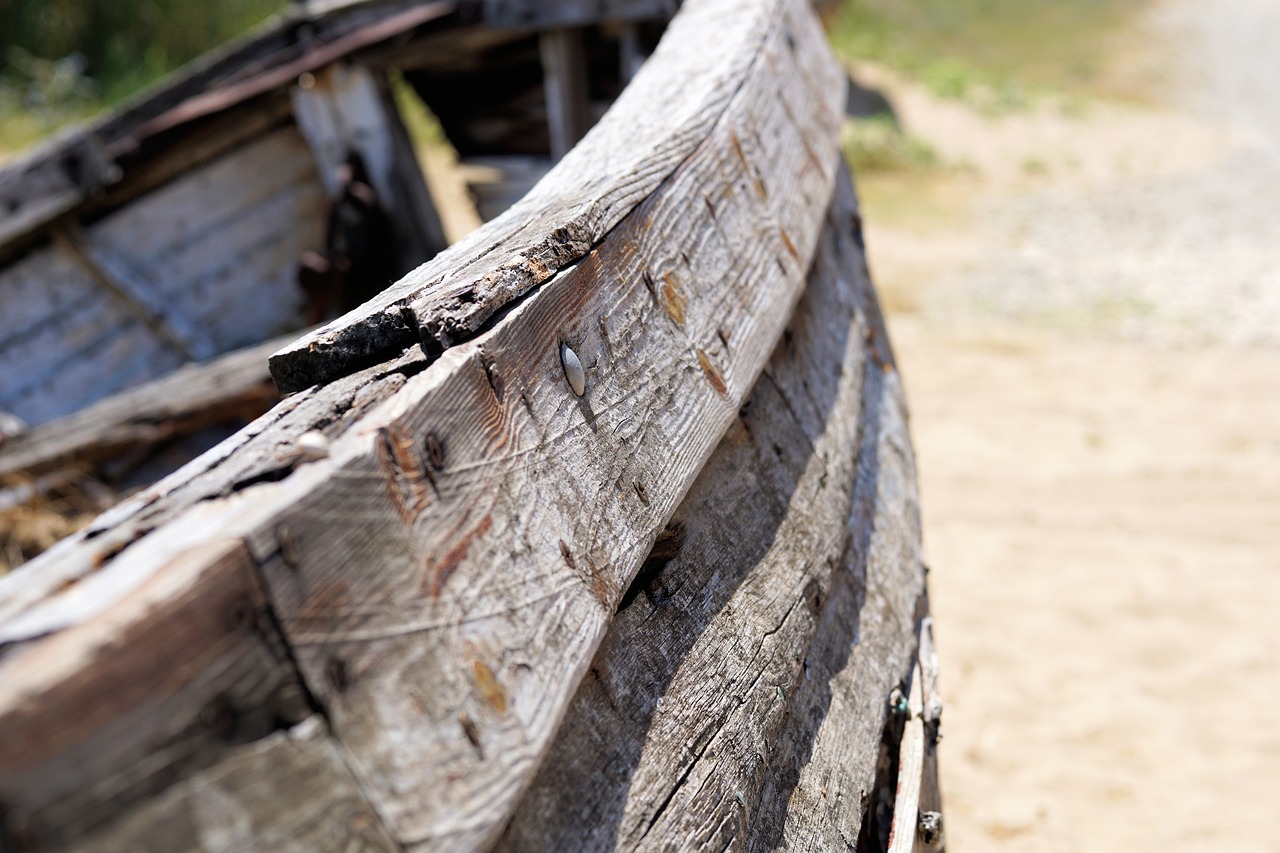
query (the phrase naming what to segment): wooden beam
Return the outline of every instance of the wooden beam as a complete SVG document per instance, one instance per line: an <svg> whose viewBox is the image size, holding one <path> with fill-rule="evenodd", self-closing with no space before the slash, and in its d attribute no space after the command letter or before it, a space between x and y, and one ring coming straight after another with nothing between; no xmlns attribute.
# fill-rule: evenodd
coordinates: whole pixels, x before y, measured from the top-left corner
<svg viewBox="0 0 1280 853"><path fill-rule="evenodd" d="M352 150L359 153L368 169L375 192L392 219L401 256L399 268L409 270L432 257L447 245L440 221L413 150L386 85L367 68L339 63L307 75L290 91L298 127L310 147L321 180L330 196L336 195L338 170Z"/></svg>
<svg viewBox="0 0 1280 853"><path fill-rule="evenodd" d="M473 336L499 311L588 252L702 144L714 126L732 112L744 117L762 105L768 105L771 120L807 129L814 156L800 150L794 156L823 161L833 120L842 108L843 76L836 80L826 39L809 12L790 0L689 0L668 28L647 66L594 128L515 209L478 230L359 309L295 343L271 358L272 373L282 390L288 392L335 379L421 343L432 356ZM744 146L770 138L751 126L749 118L739 138Z"/></svg>
<svg viewBox="0 0 1280 853"><path fill-rule="evenodd" d="M574 27L543 31L539 35L539 48L543 72L545 97L552 161L559 161L586 133L590 126L590 107L587 87L585 54L582 31Z"/></svg>

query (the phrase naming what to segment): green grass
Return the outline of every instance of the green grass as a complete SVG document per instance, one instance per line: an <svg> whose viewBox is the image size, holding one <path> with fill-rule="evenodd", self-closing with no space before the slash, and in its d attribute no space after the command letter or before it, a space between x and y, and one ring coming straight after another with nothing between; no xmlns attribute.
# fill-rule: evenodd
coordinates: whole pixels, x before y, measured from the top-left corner
<svg viewBox="0 0 1280 853"><path fill-rule="evenodd" d="M289 0L223 0L217 3L191 3L180 0L9 0L0 19L0 160L71 123L86 120L154 82L202 53L242 33L286 7Z"/></svg>
<svg viewBox="0 0 1280 853"><path fill-rule="evenodd" d="M1070 95L1095 94L1107 87L1107 42L1149 0L845 0L831 26L831 41L837 52L849 59L868 59L884 63L920 81L937 96L965 101L989 112L1005 112L1029 106L1039 93L1049 91Z"/></svg>
<svg viewBox="0 0 1280 853"><path fill-rule="evenodd" d="M888 115L847 120L841 128L840 143L847 161L856 174L895 172L933 168L941 165L936 151L927 143L907 133Z"/></svg>

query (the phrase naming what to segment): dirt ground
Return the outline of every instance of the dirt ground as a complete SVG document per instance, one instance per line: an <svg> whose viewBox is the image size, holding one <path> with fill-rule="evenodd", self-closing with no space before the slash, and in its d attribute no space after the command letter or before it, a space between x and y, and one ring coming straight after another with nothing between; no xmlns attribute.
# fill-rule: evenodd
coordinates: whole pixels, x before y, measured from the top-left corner
<svg viewBox="0 0 1280 853"><path fill-rule="evenodd" d="M1280 729L1275 724L1280 691L1280 273L1280 88L1273 87L1280 44L1280 4L1251 0L1199 5L1180 1L1158 4L1125 43L1111 46L1124 73L1163 72L1153 81L1156 103L1065 111L1049 105L1028 113L993 119L938 101L877 68L858 68L858 77L885 86L908 128L965 168L942 179L872 179L864 182L871 267L882 288L909 397L920 471L931 587L947 702L941 757L948 849L955 851L1280 851ZM896 206L894 192L924 200Z"/></svg>

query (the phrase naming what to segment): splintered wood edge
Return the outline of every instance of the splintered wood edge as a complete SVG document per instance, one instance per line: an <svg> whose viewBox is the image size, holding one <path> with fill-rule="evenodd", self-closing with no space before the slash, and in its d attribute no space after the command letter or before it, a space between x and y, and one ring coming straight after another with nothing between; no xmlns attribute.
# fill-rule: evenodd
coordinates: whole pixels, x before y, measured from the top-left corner
<svg viewBox="0 0 1280 853"><path fill-rule="evenodd" d="M181 553L199 554L214 541L243 541L266 579L273 616L263 632L288 641L312 699L327 711L339 752L397 844L479 849L500 829L538 763L625 587L749 390L787 321L813 253L836 173L836 140L843 79L806 4L784 0L750 7L766 38L726 87L726 100L686 161L582 262L546 283L481 337L449 352L337 438L319 461L303 464L279 482L257 483L174 514L106 561L110 575L132 590ZM404 609L424 594L425 617L437 612L438 628L397 627L398 607L382 615L387 627L350 625L352 580L346 542L365 531L382 539L370 567L385 573L420 573L423 554L430 579L419 593L403 588ZM457 465L462 479L433 471L431 419L455 425L443 442L452 459L482 461L493 451L509 474L541 488L563 475L584 505L550 488L546 505L522 504L511 519L466 521L479 493L466 463ZM561 539L558 548L531 554L530 575L544 574L555 597L516 602L500 589L468 605L490 639L462 639L454 606L512 551L505 541L521 530ZM367 648L389 650L395 678L428 678L437 658L466 662L466 679L442 678L431 697L389 695ZM559 347L570 338L598 352L582 402L568 407ZM546 625L547 607L585 618L576 630L553 639L520 635ZM56 633L18 650L0 666L21 667L47 643L69 640ZM0 698L12 710L57 687L38 680L37 688ZM499 650L544 649L513 671ZM623 460L636 447L648 448L631 460L647 486L606 460ZM396 576L373 590L394 600L404 578ZM425 506L459 498L425 526ZM490 725L483 755L475 745L477 719ZM427 777L439 783L427 801L413 793ZM626 488L620 498L600 478L621 475ZM513 693L522 667L538 677ZM88 609L78 617L92 624L105 616ZM514 456L501 451L531 440L535 443ZM593 544L573 544L594 525ZM596 423L622 435L608 438Z"/></svg>
<svg viewBox="0 0 1280 853"><path fill-rule="evenodd" d="M656 50L599 123L516 205L408 275L374 299L274 354L270 361L271 372L283 394L326 382L420 344L430 357L474 336L499 310L582 257L668 177L700 145L750 71L780 6L776 0L687 0L671 22Z"/></svg>
<svg viewBox="0 0 1280 853"><path fill-rule="evenodd" d="M888 853L910 853L915 849L925 750L921 670L918 663L913 667L908 704L908 719L905 725L899 748L898 786L895 798L892 826Z"/></svg>

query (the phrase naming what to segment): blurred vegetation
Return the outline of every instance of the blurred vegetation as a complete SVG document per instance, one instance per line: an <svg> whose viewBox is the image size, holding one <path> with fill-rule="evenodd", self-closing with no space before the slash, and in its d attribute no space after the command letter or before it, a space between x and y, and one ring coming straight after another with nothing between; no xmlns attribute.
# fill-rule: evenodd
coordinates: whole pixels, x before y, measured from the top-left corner
<svg viewBox="0 0 1280 853"><path fill-rule="evenodd" d="M840 131L840 144L847 160L856 174L928 169L941 165L936 150L926 142L905 132L889 114L862 119L845 121Z"/></svg>
<svg viewBox="0 0 1280 853"><path fill-rule="evenodd" d="M1002 113L1027 107L1039 92L1048 91L1069 95L1095 95L1105 84L1106 40L1148 0L844 0L831 25L831 39L836 51L848 59L867 59L883 63L918 80L939 97L961 100L988 112Z"/></svg>
<svg viewBox="0 0 1280 853"><path fill-rule="evenodd" d="M17 150L70 121L83 119L125 97L213 47L250 28L286 6L288 0L222 0L213 4L178 0L6 0L0 7L0 136L0 150Z"/></svg>

